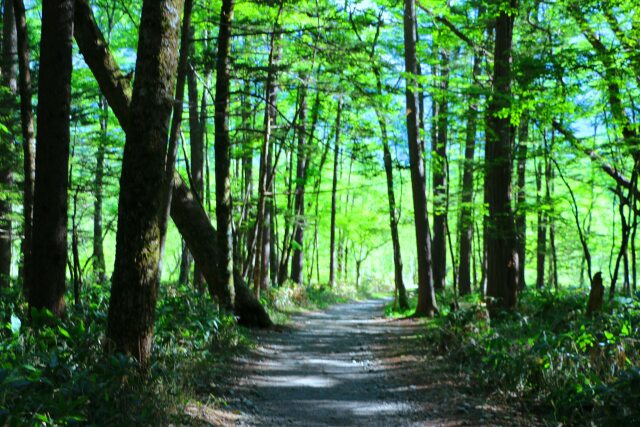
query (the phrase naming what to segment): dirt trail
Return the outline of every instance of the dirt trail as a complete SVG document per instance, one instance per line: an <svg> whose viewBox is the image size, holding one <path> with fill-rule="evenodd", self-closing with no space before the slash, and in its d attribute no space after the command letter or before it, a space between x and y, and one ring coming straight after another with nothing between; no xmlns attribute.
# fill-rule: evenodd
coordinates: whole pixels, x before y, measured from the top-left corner
<svg viewBox="0 0 640 427"><path fill-rule="evenodd" d="M381 317L385 301L373 300L334 306L326 311L297 315L290 326L281 331L270 331L256 334L258 348L246 358L237 361L242 377L238 379L230 403L237 415L232 423L241 426L381 426L534 425L534 421L503 407L487 403L482 396L471 395L464 379L454 373L444 360L425 355L418 337L422 327L417 320L390 320Z"/></svg>

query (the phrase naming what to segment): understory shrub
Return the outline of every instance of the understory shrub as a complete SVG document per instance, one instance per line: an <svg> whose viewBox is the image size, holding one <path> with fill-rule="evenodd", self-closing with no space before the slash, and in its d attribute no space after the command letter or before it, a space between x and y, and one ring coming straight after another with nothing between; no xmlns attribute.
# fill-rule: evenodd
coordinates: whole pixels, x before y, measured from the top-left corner
<svg viewBox="0 0 640 427"><path fill-rule="evenodd" d="M521 297L517 311L502 313L491 320L485 307L481 302L461 302L459 311L449 311L428 325L427 341L434 352L446 355L472 374L480 384L491 390L496 390L506 397L517 397L533 408L552 413L555 421L573 424L588 420L605 425L627 425L640 423L640 408L637 404L640 393L640 343L637 338L640 325L640 302L637 296L627 298L619 297L607 304L603 312L591 317L584 315L587 298L585 292L569 290L556 293L527 291Z"/></svg>

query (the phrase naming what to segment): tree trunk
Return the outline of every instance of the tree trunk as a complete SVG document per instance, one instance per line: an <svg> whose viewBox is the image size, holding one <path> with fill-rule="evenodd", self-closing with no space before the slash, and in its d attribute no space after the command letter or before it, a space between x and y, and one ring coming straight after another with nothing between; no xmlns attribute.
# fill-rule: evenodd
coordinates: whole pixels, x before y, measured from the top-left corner
<svg viewBox="0 0 640 427"><path fill-rule="evenodd" d="M63 314L65 306L64 296L65 288L67 251L68 163L69 157L72 54L74 0L43 0L42 26L40 48L40 69L38 87L37 141L36 162L37 180L35 184L32 253L32 265L30 266L29 303L31 307L48 309L59 316Z"/></svg>
<svg viewBox="0 0 640 427"><path fill-rule="evenodd" d="M381 111L376 108L376 112L381 132L381 137L383 148L383 156L387 187L387 192L389 207L389 212L390 228L393 248L394 266L394 279L397 302L400 309L405 310L409 308L406 290L403 279L403 267L398 229L398 217L395 198L393 179L393 169L391 153L389 145L386 123ZM357 278L359 279L360 264L357 260ZM380 79L378 79L379 94L380 94L381 84Z"/></svg>
<svg viewBox="0 0 640 427"><path fill-rule="evenodd" d="M512 11L502 8L496 22L496 32L494 58L493 91L488 110L485 176L485 184L489 213L486 235L487 245L487 295L491 312L497 308L514 309L517 303L518 275L519 268L516 247L516 232L513 212L511 206L512 152L512 131L509 117L499 117L498 113L511 107L511 58L513 25L514 17L510 13L514 13L516 4L515 0L501 2Z"/></svg>
<svg viewBox="0 0 640 427"><path fill-rule="evenodd" d="M142 8L136 66L136 75L129 114L130 118L123 156L120 188L116 242L116 255L108 317L107 338L112 349L132 356L144 366L148 363L151 351L156 302L160 277L159 270L161 255L164 204L166 200L163 186L157 184L164 182L165 165L170 119L174 102L175 77L178 63L179 25L182 0L144 0Z"/></svg>
<svg viewBox="0 0 640 427"><path fill-rule="evenodd" d="M276 112L275 105L278 89L276 67L280 59L281 53L281 48L279 44L280 34L272 34L269 57L267 80L265 84L265 92L264 133L260 164L259 193L258 211L256 221L256 244L254 274L254 294L259 297L261 289L267 290L269 284L270 274L269 268L271 259L271 216L272 212L271 191L273 183L272 159L272 135Z"/></svg>
<svg viewBox="0 0 640 427"><path fill-rule="evenodd" d="M477 104L480 97L474 93L469 98L469 105L467 111L466 118L465 155L463 167L462 181L461 210L458 227L459 233L459 265L458 269L459 289L459 295L466 295L471 293L471 273L472 243L474 230L473 217L474 171L474 160L477 129L477 119L478 113ZM473 77L474 81L479 76L481 60L478 55L474 55L473 66Z"/></svg>
<svg viewBox="0 0 640 427"><path fill-rule="evenodd" d="M22 247L23 259L22 274L24 295L28 298L28 287L30 283L32 236L33 203L35 176L35 147L32 102L29 44L24 4L22 0L13 0L14 12L16 20L20 102L23 156L23 171L24 175L23 194L23 215L24 219Z"/></svg>
<svg viewBox="0 0 640 427"><path fill-rule="evenodd" d="M219 280L218 288L231 290L234 286L233 267L231 186L230 177L231 144L228 125L229 111L229 88L230 84L229 65L229 58L234 4L234 0L223 0L220 18L220 27L217 45L216 80L215 111L215 167L216 201L216 220L218 228L218 259ZM231 301L227 300L223 304Z"/></svg>
<svg viewBox="0 0 640 427"><path fill-rule="evenodd" d="M304 233L306 225L305 210L305 190L307 170L307 139L306 116L307 104L306 100L307 88L307 83L305 79L301 88L301 99L298 136L298 149L297 154L296 177L294 210L295 215L294 222L293 243L294 247L291 268L291 277L292 281L298 284L303 284L304 254ZM320 96L317 92L313 107L312 116L311 137L309 137L309 143L314 144L312 137L318 117Z"/></svg>
<svg viewBox="0 0 640 427"><path fill-rule="evenodd" d="M537 206L537 247L536 252L537 256L536 263L536 269L537 273L536 278L536 289L542 289L545 285L545 270L546 248L547 220L547 215L542 206L542 180L543 176L542 169L542 165L538 164L536 172Z"/></svg>
<svg viewBox="0 0 640 427"><path fill-rule="evenodd" d="M334 287L336 283L335 273L336 275L336 237L335 233L336 229L336 197L338 173L338 164L340 145L340 137L341 117L343 102L341 97L338 101L337 109L334 150L334 156L333 173L332 186L331 209L330 238L330 264L329 287Z"/></svg>
<svg viewBox="0 0 640 427"><path fill-rule="evenodd" d="M179 273L178 283L184 285L189 285L190 281L191 266L193 259L185 242L182 239L182 248ZM202 290L198 288L194 288L199 292L202 292Z"/></svg>
<svg viewBox="0 0 640 427"><path fill-rule="evenodd" d="M447 51L441 52L440 79L436 100L437 106L437 116L433 119L437 124L437 131L432 150L433 154L432 161L434 211L433 244L432 250L433 258L433 267L434 289L439 292L445 290L446 278L446 246L447 208L448 164L447 157L448 123L448 100L449 72L449 60Z"/></svg>
<svg viewBox="0 0 640 427"><path fill-rule="evenodd" d="M525 190L526 182L526 167L528 136L529 130L528 118L525 113L521 118L520 126L518 136L518 144L516 156L517 162L517 203L516 212L517 250L519 262L519 272L518 289L523 291L526 286L525 281L526 232L526 194Z"/></svg>
<svg viewBox="0 0 640 427"><path fill-rule="evenodd" d="M196 265L199 265L208 285L209 293L219 301L224 301L230 293L228 289L222 286L218 279L219 273L219 264L213 261L219 259L217 241L219 234L211 225L203 207L177 172L174 176L173 193L171 211L172 218L194 258ZM243 325L248 326L267 327L272 325L270 318L264 309L243 283L241 277L237 276L233 280L235 295L234 313L238 316L238 322Z"/></svg>
<svg viewBox="0 0 640 427"><path fill-rule="evenodd" d="M199 112L198 107L199 97L198 99L197 77L194 69L195 65L193 62L194 53L193 42L190 51L190 62L187 72L187 81L189 105L189 126L190 132L191 168L191 175L194 191L201 201L204 200L204 124L201 120L201 114L206 114L206 95L202 99L202 112ZM203 278L197 266L194 271L194 276L193 280L194 288L200 292L204 290ZM208 71L205 71L206 81L208 80ZM193 38L193 26L190 31ZM187 261L192 258L189 254Z"/></svg>
<svg viewBox="0 0 640 427"><path fill-rule="evenodd" d="M0 149L0 186L3 195L0 201L0 287L8 287L11 281L12 235L12 207L10 197L13 187L13 173L15 168L13 143L14 137L11 131L2 137ZM2 55L2 84L8 91L8 95L3 105L3 117L12 117L15 99L17 95L17 79L18 71L16 54L17 50L17 44L16 21L12 1L6 0L4 5L3 22Z"/></svg>
<svg viewBox="0 0 640 427"><path fill-rule="evenodd" d="M93 268L96 279L100 284L106 282L106 270L103 246L102 206L103 204L103 185L105 154L105 149L108 143L108 105L104 97L100 97L100 105L102 110L100 120L101 133L96 154L96 165L94 185L94 201L93 224Z"/></svg>
<svg viewBox="0 0 640 427"><path fill-rule="evenodd" d="M407 112L406 116L411 174L417 249L418 271L418 303L415 314L422 316L431 316L438 311L434 292L432 271L431 242L427 208L426 188L423 157L424 153L420 143L420 132L418 120L419 105L413 87L417 83L413 80L417 74L415 6L415 0L405 0L403 17L405 57L405 70L407 74L406 95Z"/></svg>

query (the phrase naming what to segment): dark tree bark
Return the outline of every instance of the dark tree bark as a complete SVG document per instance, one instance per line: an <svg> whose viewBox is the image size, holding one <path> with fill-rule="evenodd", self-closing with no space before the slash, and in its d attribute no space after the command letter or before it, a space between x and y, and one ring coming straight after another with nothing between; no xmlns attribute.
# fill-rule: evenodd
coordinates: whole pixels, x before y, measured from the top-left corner
<svg viewBox="0 0 640 427"><path fill-rule="evenodd" d="M121 172L116 247L116 256L108 318L107 337L113 349L132 356L143 365L147 364L150 356L157 295L159 283L159 270L161 255L163 218L165 198L163 186L157 184L165 181L165 167L170 119L174 102L175 77L178 63L179 25L183 0L145 0L142 9L137 55L135 78Z"/></svg>
<svg viewBox="0 0 640 427"><path fill-rule="evenodd" d="M537 194L536 198L537 202L537 224L536 273L536 288L541 289L545 286L545 270L546 248L547 220L547 214L542 205L542 178L543 180L542 164L537 164L536 177L536 186Z"/></svg>
<svg viewBox="0 0 640 427"><path fill-rule="evenodd" d="M424 153L420 143L420 132L418 120L418 114L419 108L415 90L416 83L413 76L417 75L415 7L415 0L405 0L404 4L403 27L404 25L405 69L407 76L406 88L407 120L407 127L409 150L416 236L418 269L418 304L416 308L416 315L423 316L431 316L438 311L434 292L432 271L431 240L428 217L425 178L423 157Z"/></svg>
<svg viewBox="0 0 640 427"><path fill-rule="evenodd" d="M191 193L188 187L179 176L174 174L173 190L171 202L171 216L195 259L200 265L208 285L212 297L222 302L230 292L229 288L218 288L217 240L215 228L211 226L207 215L198 198ZM115 87L108 84L112 81L117 81L122 74L110 53L99 41L104 39L96 26L83 23L76 35L84 41L79 45L81 53L89 65L101 88L107 88L103 94L111 107L112 101L116 104L122 100L126 101L126 108L112 109L120 123L125 123L124 129L127 133L130 114L129 109L130 100L128 82L123 83L122 87ZM259 302L251 294L248 288L236 277L234 284L235 293L234 312L239 318L239 322L247 326L265 327L272 325L269 316ZM90 7L85 13L75 16L75 20L95 22ZM76 0L79 4L85 0Z"/></svg>
<svg viewBox="0 0 640 427"><path fill-rule="evenodd" d="M479 98L477 94L473 93L469 99L469 104L466 115L465 155L463 169L462 179L461 210L458 229L459 231L459 266L458 270L459 286L459 291L460 295L466 295L471 293L471 270L472 244L474 229L473 219L474 161L477 127L477 118L478 114L477 105ZM480 58L475 54L473 62L473 76L474 80L480 73Z"/></svg>
<svg viewBox="0 0 640 427"><path fill-rule="evenodd" d="M3 190L0 202L0 287L8 287L11 281L12 235L12 223L11 219L12 209L10 195L13 185L13 174L15 167L15 156L13 146L14 136L10 134L5 134L2 139L0 149L0 186ZM18 91L17 85L18 65L16 56L17 46L16 20L14 14L14 9L12 1L7 0L4 5L3 22L2 55L2 84L8 91L8 95L2 104L3 116L10 117L14 109L14 101Z"/></svg>
<svg viewBox="0 0 640 427"><path fill-rule="evenodd" d="M226 288L221 286L218 277L220 273L218 264L211 261L219 259L217 239L219 235L211 225L203 207L178 174L176 173L174 177L173 193L171 211L172 217L180 233L184 238L190 251L194 257L195 263L201 266L201 270L208 285L209 293L218 300L224 300L229 292ZM250 291L243 283L241 277L237 276L233 280L235 293L234 313L238 316L238 322L243 325L250 326L267 327L272 325L271 321L267 313Z"/></svg>
<svg viewBox="0 0 640 427"><path fill-rule="evenodd" d="M231 185L230 176L231 144L228 127L229 105L229 87L230 83L229 66L229 56L234 5L234 0L223 0L220 18L220 24L217 45L216 80L215 111L215 169L216 191L216 221L218 228L218 288L232 290L234 285L233 267Z"/></svg>
<svg viewBox="0 0 640 427"><path fill-rule="evenodd" d="M447 153L448 131L448 100L449 72L449 63L448 52L442 51L441 58L438 94L434 101L437 105L435 121L437 129L432 149L433 155L432 160L434 215L432 256L433 254L433 269L434 289L439 292L444 290L446 282L446 256L447 202L448 170Z"/></svg>
<svg viewBox="0 0 640 427"><path fill-rule="evenodd" d="M73 25L74 0L55 1L51 0L44 0L40 49L41 54L38 92L37 137L36 166L37 180L35 184L32 253L32 266L30 266L29 303L31 307L48 309L57 315L62 315L65 307L64 295L67 254L67 215L68 197L67 190L70 131L69 130L70 119Z"/></svg>
<svg viewBox="0 0 640 427"><path fill-rule="evenodd" d="M337 205L336 197L338 173L338 163L340 147L340 138L341 116L343 102L341 97L338 101L337 109L335 134L334 151L333 176L332 183L331 212L330 239L330 263L329 286L334 288L335 284L336 242L336 203Z"/></svg>
<svg viewBox="0 0 640 427"><path fill-rule="evenodd" d="M496 22L493 82L493 93L488 107L486 152L485 161L485 188L489 212L486 234L487 248L487 296L491 312L498 308L514 309L517 303L518 275L519 267L516 246L516 233L514 217L511 205L512 155L512 130L509 117L497 117L499 112L511 107L511 57L513 26L516 0L502 1L508 10L502 8Z"/></svg>
<svg viewBox="0 0 640 427"><path fill-rule="evenodd" d="M94 273L98 282L102 283L106 281L106 270L103 246L102 206L103 204L103 185L105 154L105 150L108 143L108 105L105 99L101 96L100 103L102 111L100 121L101 132L96 155L96 166L94 182L94 201L93 224L93 267Z"/></svg>
<svg viewBox="0 0 640 427"><path fill-rule="evenodd" d="M22 0L13 0L14 12L16 21L17 45L19 76L20 108L22 136L24 181L23 188L23 215L24 219L22 247L23 259L22 274L24 295L28 297L28 287L30 283L29 274L31 270L32 227L35 172L35 149L32 98L31 77L29 65L30 61L28 33L24 5Z"/></svg>
<svg viewBox="0 0 640 427"><path fill-rule="evenodd" d="M526 234L526 170L527 150L529 127L528 118L525 113L521 118L518 136L518 145L516 154L517 164L517 203L516 212L517 250L519 262L519 272L518 289L523 291L526 286L525 281Z"/></svg>

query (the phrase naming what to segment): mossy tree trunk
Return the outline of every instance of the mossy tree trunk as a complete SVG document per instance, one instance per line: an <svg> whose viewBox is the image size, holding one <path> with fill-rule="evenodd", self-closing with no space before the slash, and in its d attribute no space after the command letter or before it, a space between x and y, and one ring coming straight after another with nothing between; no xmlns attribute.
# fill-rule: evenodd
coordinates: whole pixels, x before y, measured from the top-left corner
<svg viewBox="0 0 640 427"><path fill-rule="evenodd" d="M178 57L179 23L183 0L145 0L142 9L136 66L136 76L133 89L121 172L115 266L113 275L108 318L107 337L113 349L131 355L144 365L148 362L151 350L156 301L159 283L159 266L161 254L162 219L165 200L161 184L164 180L170 117L172 112Z"/></svg>

